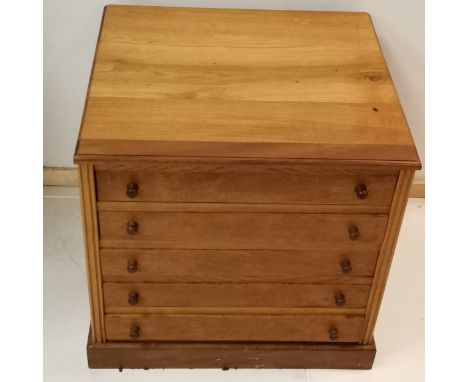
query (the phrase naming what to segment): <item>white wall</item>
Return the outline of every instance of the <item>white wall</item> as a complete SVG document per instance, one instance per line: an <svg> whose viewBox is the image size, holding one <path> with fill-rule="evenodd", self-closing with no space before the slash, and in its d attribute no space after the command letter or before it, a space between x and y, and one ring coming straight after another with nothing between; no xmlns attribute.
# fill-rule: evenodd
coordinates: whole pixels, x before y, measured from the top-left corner
<svg viewBox="0 0 468 382"><path fill-rule="evenodd" d="M313 10L368 11L371 15L381 44L421 158L424 164L424 0L244 0L182 0L164 1L44 0L44 166L72 166L75 142L78 134L90 71L103 7L108 3L125 4L208 7ZM422 172L416 176L422 178L425 174Z"/></svg>

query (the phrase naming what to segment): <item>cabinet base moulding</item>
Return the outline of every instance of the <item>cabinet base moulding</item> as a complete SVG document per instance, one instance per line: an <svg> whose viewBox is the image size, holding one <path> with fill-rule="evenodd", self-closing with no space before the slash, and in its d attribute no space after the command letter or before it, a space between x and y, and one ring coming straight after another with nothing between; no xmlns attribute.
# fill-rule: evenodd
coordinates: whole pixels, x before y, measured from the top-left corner
<svg viewBox="0 0 468 382"><path fill-rule="evenodd" d="M326 369L371 369L374 361L376 350L374 341L368 345L337 343L273 343L205 342L118 342L94 343L88 338L87 350L88 362L89 367L95 369L188 368L220 368L224 370L242 368L280 368L311 369L315 368Z"/></svg>

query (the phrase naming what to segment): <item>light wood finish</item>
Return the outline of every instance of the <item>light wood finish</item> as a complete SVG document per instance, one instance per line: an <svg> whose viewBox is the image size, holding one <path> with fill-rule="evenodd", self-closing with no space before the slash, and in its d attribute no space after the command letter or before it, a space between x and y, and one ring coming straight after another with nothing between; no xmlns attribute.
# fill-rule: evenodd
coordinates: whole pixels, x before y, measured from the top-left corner
<svg viewBox="0 0 468 382"><path fill-rule="evenodd" d="M96 171L96 178L99 201L148 201L171 202L267 203L310 204L329 205L386 206L390 205L397 178L398 171L378 171L373 168L354 168L307 165L275 165L271 166L259 164L247 165L227 165L222 162L203 164L189 162L183 163L172 163L163 162L152 164L141 170L133 170ZM364 199L360 199L356 196L355 187L360 184L365 184L369 195ZM127 186L130 182L139 185L138 194L132 198L126 196Z"/></svg>
<svg viewBox="0 0 468 382"><path fill-rule="evenodd" d="M244 204L234 203L191 203L187 202L183 203L153 202L97 202L98 211L117 212L131 211L136 212L188 212L225 213L229 212L236 213L242 212L263 213L288 213L293 214L297 213L318 214L380 214L378 215L388 214L390 206L365 206L354 205L292 204L266 204L248 203Z"/></svg>
<svg viewBox="0 0 468 382"><path fill-rule="evenodd" d="M103 342L105 338L104 321L104 311L102 294L100 260L99 257L99 242L95 192L94 175L93 167L89 165L79 165L80 185L80 197L84 239L84 243L86 258L86 266L91 316L91 333L93 341L98 342Z"/></svg>
<svg viewBox="0 0 468 382"><path fill-rule="evenodd" d="M326 315L334 315L339 316L348 315L365 316L366 308L289 308L267 307L177 307L165 307L151 306L147 307L129 306L114 306L106 308L105 314L128 315L145 315L149 314L164 315L243 315Z"/></svg>
<svg viewBox="0 0 468 382"><path fill-rule="evenodd" d="M382 169L390 169L413 168L421 169L421 164L415 166L415 162L411 161L362 160L356 159L343 160L339 159L311 158L285 158L255 157L221 157L181 156L176 157L148 155L133 156L127 155L110 155L90 154L83 158L74 161L77 163L92 163L98 168L119 167L126 162L127 166L144 165L145 163L163 160L170 161L177 160L182 162L194 160L211 162L214 159L231 163L237 162L248 163L258 162L260 163L283 162L283 164L293 163L300 164L309 164L332 166L349 166L378 167Z"/></svg>
<svg viewBox="0 0 468 382"><path fill-rule="evenodd" d="M408 161L418 168L419 160L369 16L365 13L333 12L303 12L108 6L105 14L75 160L86 159L87 155L148 155L301 158L320 158L398 161Z"/></svg>
<svg viewBox="0 0 468 382"><path fill-rule="evenodd" d="M111 6L105 8L74 159L79 166L92 327L88 356L91 367L219 367L214 355L222 358L225 367L371 367L375 353L373 333L414 173L421 165L368 13L306 12ZM416 182L411 195L418 196L422 189Z"/></svg>
<svg viewBox="0 0 468 382"><path fill-rule="evenodd" d="M282 307L293 308L297 307L310 308L362 308L366 306L370 288L368 285L345 285L293 284L237 283L118 283L103 283L105 308L107 313L109 308L130 307L232 307ZM129 293L138 293L138 301L134 306L128 303ZM337 294L343 294L345 302L338 307L335 300Z"/></svg>
<svg viewBox="0 0 468 382"><path fill-rule="evenodd" d="M356 250L378 250L383 239L387 220L386 215L292 214L266 213L230 213L166 212L99 212L101 247L121 247L128 246L139 247L193 249L280 249L303 250L315 249ZM127 224L130 220L138 223L138 233L134 235L127 234ZM354 241L350 239L348 231L351 226L359 227L360 237Z"/></svg>
<svg viewBox="0 0 468 382"><path fill-rule="evenodd" d="M188 250L146 249L109 249L103 248L100 252L102 266L103 280L107 282L213 282L316 283L360 284L371 284L377 257L377 252L369 251L288 251L266 250ZM350 260L351 270L349 274L343 274L340 263L345 260ZM137 261L137 269L135 273L128 273L127 268L129 261Z"/></svg>
<svg viewBox="0 0 468 382"><path fill-rule="evenodd" d="M115 341L130 340L129 331L131 326L136 325L140 326L140 335L139 340L144 341L262 341L311 341L330 342L329 333L330 328L339 329L339 342L357 342L361 339L364 322L364 317L360 316L292 315L145 315L107 315L105 316L107 339Z"/></svg>
<svg viewBox="0 0 468 382"><path fill-rule="evenodd" d="M62 186L79 187L79 178L78 169L69 167L44 167L43 186ZM409 198L425 198L425 179L415 179L412 184L409 196ZM363 210L362 213L371 212L371 210ZM384 210L382 210L375 212L378 213ZM365 167L363 163L362 165ZM141 158L138 159L142 160Z"/></svg>
<svg viewBox="0 0 468 382"><path fill-rule="evenodd" d="M232 368L300 368L326 368L371 369L376 351L375 342L369 345L321 343L269 343L195 342L155 342L151 343L129 342L112 342L101 344L93 343L91 338L88 338L87 351L89 368L164 368L221 368L225 370Z"/></svg>
<svg viewBox="0 0 468 382"><path fill-rule="evenodd" d="M380 252L374 279L369 297L369 301L367 305L366 318L366 328L363 341L364 345L370 343L377 318L378 313L383 296L385 285L387 280L401 225L408 198L408 195L414 175L414 171L408 170L401 170L391 208L386 234Z"/></svg>
<svg viewBox="0 0 468 382"><path fill-rule="evenodd" d="M110 161L108 156L97 156L92 162L96 171L119 171L134 170L138 171L143 170L166 163L167 165L191 163L193 165L202 167L211 165L216 163L222 166L253 166L278 167L305 166L309 167L317 166L336 169L343 167L343 173L353 168L366 173L370 168L374 168L383 174L394 174L398 175L401 166L400 162L351 160L325 159L313 159L303 158L299 159L283 158L240 158L218 157L214 158L208 157L178 156L180 157L156 156L129 156L115 155ZM402 167L410 166L410 161Z"/></svg>

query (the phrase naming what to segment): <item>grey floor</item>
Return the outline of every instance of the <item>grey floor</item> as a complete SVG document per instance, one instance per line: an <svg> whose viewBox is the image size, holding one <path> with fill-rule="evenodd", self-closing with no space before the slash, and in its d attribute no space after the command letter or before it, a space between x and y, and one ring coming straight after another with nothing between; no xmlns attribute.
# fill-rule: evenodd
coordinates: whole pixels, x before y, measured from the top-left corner
<svg viewBox="0 0 468 382"><path fill-rule="evenodd" d="M205 382L214 381L272 382L279 381L341 381L418 382L424 380L424 199L410 199L405 216L375 334L378 351L373 369L369 371L339 370L181 370L125 370L121 372L114 370L89 370L87 365L85 348L89 325L89 312L83 250L78 192L76 188L46 187L44 191L44 382L82 381L113 381L201 381Z"/></svg>

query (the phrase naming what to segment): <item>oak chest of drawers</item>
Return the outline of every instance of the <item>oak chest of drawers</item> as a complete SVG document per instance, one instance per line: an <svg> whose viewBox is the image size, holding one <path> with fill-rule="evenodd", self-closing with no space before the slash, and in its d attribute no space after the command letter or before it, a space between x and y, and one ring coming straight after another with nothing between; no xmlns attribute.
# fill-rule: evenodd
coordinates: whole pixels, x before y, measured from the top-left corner
<svg viewBox="0 0 468 382"><path fill-rule="evenodd" d="M88 344L89 367L101 368L202 367L371 368L375 354L374 329L414 171L421 166L368 13L257 11L118 6L107 6L104 13L75 158L80 170L82 208L91 312L91 329Z"/></svg>

